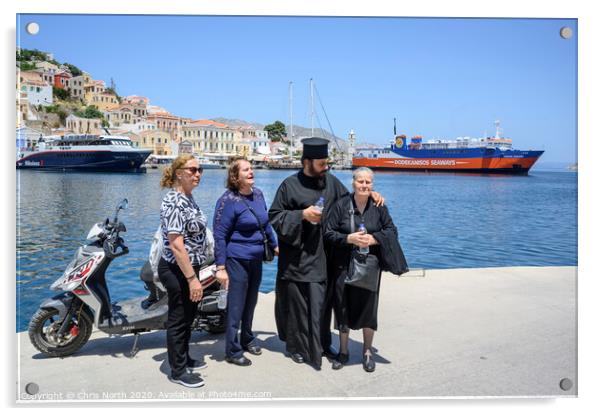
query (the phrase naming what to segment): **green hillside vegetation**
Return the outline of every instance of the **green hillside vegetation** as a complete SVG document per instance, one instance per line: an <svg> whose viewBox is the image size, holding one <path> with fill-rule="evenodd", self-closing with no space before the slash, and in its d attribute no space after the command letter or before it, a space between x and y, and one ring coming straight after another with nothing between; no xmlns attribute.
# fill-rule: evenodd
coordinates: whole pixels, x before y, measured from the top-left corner
<svg viewBox="0 0 602 416"><path fill-rule="evenodd" d="M54 104L47 106L37 106L38 111L42 111L49 114L56 114L62 126L66 126L66 118L71 114L84 118L100 118L103 126L109 125L102 112L94 105L87 106L79 99L73 98L68 90L53 86L53 98ZM48 53L36 49L32 50L22 49L16 52L16 57L17 65L21 71L28 71L36 69L35 62L48 62L60 67L63 66L67 68L73 77L75 77L83 75L83 71L75 65L65 62L62 64L53 59L48 59ZM115 94L120 103L123 99L118 95L114 87L112 88L107 88L107 91Z"/></svg>

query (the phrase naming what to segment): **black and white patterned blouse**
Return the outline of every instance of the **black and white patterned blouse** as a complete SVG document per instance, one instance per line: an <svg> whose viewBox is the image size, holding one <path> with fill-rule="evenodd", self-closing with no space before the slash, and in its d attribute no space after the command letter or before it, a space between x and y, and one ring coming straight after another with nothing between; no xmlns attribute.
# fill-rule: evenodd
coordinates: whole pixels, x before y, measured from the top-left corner
<svg viewBox="0 0 602 416"><path fill-rule="evenodd" d="M192 196L187 196L183 193L172 190L165 195L162 201L160 216L163 242L163 250L162 257L167 261L171 263L176 263L176 259L169 244L168 234L177 234L184 236L184 244L192 265L197 266L203 265L207 258L207 252L206 229L207 221L206 217L197 204Z"/></svg>

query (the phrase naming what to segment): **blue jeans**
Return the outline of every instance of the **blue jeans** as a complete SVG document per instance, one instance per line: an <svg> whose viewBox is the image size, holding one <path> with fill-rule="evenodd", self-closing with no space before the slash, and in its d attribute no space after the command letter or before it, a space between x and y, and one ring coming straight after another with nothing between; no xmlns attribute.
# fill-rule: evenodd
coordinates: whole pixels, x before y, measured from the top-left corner
<svg viewBox="0 0 602 416"><path fill-rule="evenodd" d="M225 346L226 357L233 358L238 358L242 356L244 348L248 347L255 339L252 330L252 324L254 312L257 303L259 287L262 279L262 260L247 260L232 258L227 258L225 266L229 277L229 281L226 338ZM241 332L239 341L238 335L239 327Z"/></svg>

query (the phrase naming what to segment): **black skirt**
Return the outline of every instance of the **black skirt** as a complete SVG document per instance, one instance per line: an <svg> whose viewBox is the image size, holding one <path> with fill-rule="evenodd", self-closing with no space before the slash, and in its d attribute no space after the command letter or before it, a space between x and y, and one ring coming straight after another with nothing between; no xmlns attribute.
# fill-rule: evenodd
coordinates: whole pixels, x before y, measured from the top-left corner
<svg viewBox="0 0 602 416"><path fill-rule="evenodd" d="M378 304L380 285L380 280L382 273L379 276L379 283L378 290L375 292L345 284L344 281L347 274L347 269L341 269L337 275L337 279L335 284L334 297L335 325L335 329L342 331L349 329L357 330L363 328L370 328L377 331L377 322Z"/></svg>

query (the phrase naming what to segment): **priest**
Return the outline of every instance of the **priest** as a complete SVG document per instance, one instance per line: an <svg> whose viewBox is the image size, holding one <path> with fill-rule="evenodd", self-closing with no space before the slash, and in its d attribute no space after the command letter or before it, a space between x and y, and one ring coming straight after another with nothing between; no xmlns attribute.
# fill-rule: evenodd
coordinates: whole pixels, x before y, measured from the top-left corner
<svg viewBox="0 0 602 416"><path fill-rule="evenodd" d="M275 317L279 338L286 343L286 351L296 363L309 363L317 369L321 368L323 348L329 353L330 345L323 345L326 334L330 344L330 307L327 303L327 256L322 235L322 223L335 201L349 193L346 187L334 176L328 173L328 140L316 137L303 139L302 169L284 180L277 191L269 211L270 221L278 237L280 247L276 285ZM382 203L380 195L375 193L374 199ZM320 208L319 200L323 201L323 209Z"/></svg>

